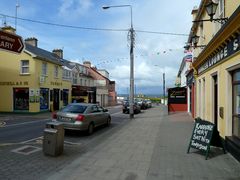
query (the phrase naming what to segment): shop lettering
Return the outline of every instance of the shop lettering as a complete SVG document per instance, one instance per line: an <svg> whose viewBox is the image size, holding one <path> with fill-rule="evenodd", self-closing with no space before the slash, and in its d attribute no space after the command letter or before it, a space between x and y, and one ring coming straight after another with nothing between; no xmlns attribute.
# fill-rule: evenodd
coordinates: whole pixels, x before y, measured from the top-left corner
<svg viewBox="0 0 240 180"><path fill-rule="evenodd" d="M198 69L198 74L199 74L216 64L224 59L229 56L239 51L240 49L240 35L239 35L234 39L230 40L223 48L219 48L221 49L215 54L214 54L203 63Z"/></svg>
<svg viewBox="0 0 240 180"><path fill-rule="evenodd" d="M0 85L3 86L16 86L14 85L19 86L24 85L28 85L28 82L27 81L23 82L19 81L21 82L0 82Z"/></svg>
<svg viewBox="0 0 240 180"><path fill-rule="evenodd" d="M58 86L62 86L62 83L60 82L51 82L51 85Z"/></svg>

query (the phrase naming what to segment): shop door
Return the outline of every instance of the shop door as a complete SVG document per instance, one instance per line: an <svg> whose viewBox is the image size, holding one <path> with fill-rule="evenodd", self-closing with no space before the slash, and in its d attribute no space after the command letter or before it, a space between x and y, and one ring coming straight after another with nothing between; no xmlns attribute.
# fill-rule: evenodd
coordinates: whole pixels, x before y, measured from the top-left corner
<svg viewBox="0 0 240 180"><path fill-rule="evenodd" d="M59 91L61 90L57 89L53 89L53 105L54 111L59 110Z"/></svg>
<svg viewBox="0 0 240 180"><path fill-rule="evenodd" d="M49 89L43 88L41 88L40 91L40 109L43 110L48 110L49 106Z"/></svg>
<svg viewBox="0 0 240 180"><path fill-rule="evenodd" d="M214 123L216 126L217 128L218 126L218 89L217 76L215 76L213 77L214 83L214 96L213 94L214 100Z"/></svg>
<svg viewBox="0 0 240 180"><path fill-rule="evenodd" d="M190 87L189 90L190 91L189 94L189 111L192 112L192 87Z"/></svg>

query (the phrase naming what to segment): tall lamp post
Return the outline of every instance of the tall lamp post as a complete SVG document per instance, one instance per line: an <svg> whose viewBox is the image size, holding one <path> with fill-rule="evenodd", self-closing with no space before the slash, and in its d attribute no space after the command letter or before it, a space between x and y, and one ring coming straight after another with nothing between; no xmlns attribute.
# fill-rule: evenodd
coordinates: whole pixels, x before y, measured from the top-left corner
<svg viewBox="0 0 240 180"><path fill-rule="evenodd" d="M113 8L126 7L130 7L131 13L131 26L129 31L130 39L130 93L129 100L130 110L129 115L130 113L130 119L134 118L134 111L133 107L134 103L134 32L132 20L132 6L130 5L117 5L115 6L104 6L101 8L106 9Z"/></svg>
<svg viewBox="0 0 240 180"><path fill-rule="evenodd" d="M165 106L165 72L163 72L163 103ZM160 66L156 65L154 66L158 67Z"/></svg>

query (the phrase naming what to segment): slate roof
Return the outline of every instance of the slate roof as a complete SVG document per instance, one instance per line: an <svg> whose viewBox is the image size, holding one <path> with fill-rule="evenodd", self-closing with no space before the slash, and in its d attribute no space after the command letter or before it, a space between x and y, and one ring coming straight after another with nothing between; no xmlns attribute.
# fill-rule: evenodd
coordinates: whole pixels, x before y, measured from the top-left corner
<svg viewBox="0 0 240 180"><path fill-rule="evenodd" d="M25 44L25 50L26 50L35 55L40 59L50 62L60 65L63 65L63 59L59 58L56 54L53 53L37 47L30 45L26 43Z"/></svg>

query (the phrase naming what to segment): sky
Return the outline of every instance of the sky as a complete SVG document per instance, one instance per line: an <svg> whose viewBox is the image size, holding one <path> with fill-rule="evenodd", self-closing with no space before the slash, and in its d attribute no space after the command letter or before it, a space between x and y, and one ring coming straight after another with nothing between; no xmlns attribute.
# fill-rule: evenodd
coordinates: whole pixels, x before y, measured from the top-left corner
<svg viewBox="0 0 240 180"><path fill-rule="evenodd" d="M130 11L129 7L102 9L103 5L132 5L133 27L136 31L135 35L134 56L134 76L135 92L138 94L162 94L162 74L165 73L166 81L166 88L174 87L175 81L184 53L184 46L189 34L192 23L191 11L195 6L199 6L201 0L176 0L174 1L164 0L65 0L0 0L0 14L4 14L10 16L15 16L16 4L20 4L17 11L17 17L32 20L78 27L82 27L104 29L125 30L123 31L111 31L89 30L77 28L69 28L36 23L19 19L17 21L17 34L25 38L34 37L38 39L38 47L50 51L58 48L63 49L64 59L80 63L81 65L85 61L91 61L92 65L100 69L106 69L109 73L109 79L116 82L116 90L118 94L126 94L129 92L130 76L130 62L128 34L127 30L129 29L131 24ZM15 19L0 15L1 25L3 27L5 20L8 25L15 27ZM143 31L160 32L159 34L138 32ZM170 35L167 33L176 34L181 35Z"/></svg>

